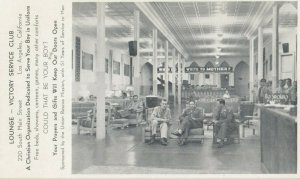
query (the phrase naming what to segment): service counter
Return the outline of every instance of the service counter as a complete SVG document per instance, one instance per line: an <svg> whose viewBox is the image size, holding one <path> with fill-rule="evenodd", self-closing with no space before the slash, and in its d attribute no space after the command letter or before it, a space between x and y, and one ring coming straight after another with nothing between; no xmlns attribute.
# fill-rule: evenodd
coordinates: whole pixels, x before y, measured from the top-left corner
<svg viewBox="0 0 300 179"><path fill-rule="evenodd" d="M256 105L260 108L260 112L261 118L260 126L261 148L261 158L262 168L268 173L297 173L297 125L296 116L292 116L287 113L283 109L266 107L262 105Z"/></svg>

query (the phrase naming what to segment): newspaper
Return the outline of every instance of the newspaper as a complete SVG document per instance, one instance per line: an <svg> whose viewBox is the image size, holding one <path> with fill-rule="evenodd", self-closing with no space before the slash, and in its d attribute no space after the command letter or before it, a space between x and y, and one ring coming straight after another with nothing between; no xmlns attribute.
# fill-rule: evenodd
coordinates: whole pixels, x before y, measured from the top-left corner
<svg viewBox="0 0 300 179"><path fill-rule="evenodd" d="M157 161L157 166L138 165L136 161L131 164L118 166L117 157L113 157L115 161L103 164L95 159L89 161L83 160L87 155L92 158L93 153L76 156L79 146L83 145L86 152L95 151L102 143L97 141L106 139L98 139L100 134L92 135L87 139L93 142L76 145L78 137L76 125L72 124L72 102L76 101L79 96L89 97L93 95L97 97L95 108L99 113L93 116L105 119L105 110L100 110L107 106L100 100L108 96L106 88L117 89L109 91L115 95L117 91L129 84L129 80L122 81L122 78L114 78L110 87L106 86L108 78L101 77L103 84L91 82L101 75L106 74L106 62L95 62L97 52L103 52L96 44L92 44L94 51L88 50L82 50L78 52L87 61L76 64L76 42L75 35L78 24L74 24L74 12L81 8L73 9L85 3L68 0L61 1L57 0L45 1L31 0L27 1L21 0L12 1L2 0L0 8L0 20L1 24L0 35L0 76L2 84L0 92L1 96L1 106L0 111L2 122L0 126L0 178L80 178L84 177L101 178L224 178L262 177L277 178L278 176L272 174L266 175L261 171L257 173L249 171L226 171L222 174L222 168L218 171L197 169L189 170L180 166L173 168L160 167L160 161ZM226 67L206 67L186 67L187 72L182 71L184 80L184 75L190 80L187 73L234 73L234 68L230 66ZM141 72L131 71L127 69L124 61L115 63L111 62L111 67L120 71L111 71L111 75L119 73L133 75L133 82L137 81ZM82 81L86 80L92 89L88 92L74 84L80 76L76 71L78 67L85 70ZM298 177L299 166L297 165L297 171L288 175L281 175L280 177L293 178ZM141 140L127 151L136 150L141 146L146 148ZM121 2L134 4L142 9L147 2ZM77 171L76 166L81 165L80 161L88 167ZM165 67L157 67L158 71L167 74ZM102 169L97 173L97 162L101 163ZM105 127L95 123L95 127L101 127L104 136ZM258 82L252 79L253 91ZM104 1L96 1L96 5L102 4L109 3ZM110 54L100 54L101 57L107 58ZM97 160L106 159L95 154ZM174 73L173 67L169 67L169 73ZM98 74L89 79L89 73ZM121 87L114 87L114 82L119 83ZM185 58L185 50L179 49L183 52L182 58ZM96 169L85 170L92 165ZM144 126L137 126L138 129L144 130ZM117 171L126 169L129 173L123 172ZM206 1L196 1L192 3L202 2L213 3ZM295 70L293 79L297 79ZM92 42L97 41L89 36ZM100 66L101 71L94 69ZM169 148L171 153L176 149ZM101 32L96 27L94 31ZM108 135L107 139L115 135ZM110 108L116 103L112 102ZM79 164L74 164L75 159ZM230 75L226 77L232 80ZM102 131L96 128L96 132ZM116 156L121 155L117 151ZM89 145L94 148L90 150ZM254 175L246 175L250 173Z"/></svg>

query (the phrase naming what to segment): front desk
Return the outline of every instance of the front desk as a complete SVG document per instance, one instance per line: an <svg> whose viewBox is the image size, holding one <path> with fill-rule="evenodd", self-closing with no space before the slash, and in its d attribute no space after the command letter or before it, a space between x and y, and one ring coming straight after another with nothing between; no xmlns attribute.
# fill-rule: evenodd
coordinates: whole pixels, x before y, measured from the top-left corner
<svg viewBox="0 0 300 179"><path fill-rule="evenodd" d="M292 116L290 115L282 109L272 108L268 108L263 106L259 106L261 111L261 123L260 127L261 135L261 158L262 168L268 173L283 173L281 174L290 173L297 173L297 125L296 116Z"/></svg>

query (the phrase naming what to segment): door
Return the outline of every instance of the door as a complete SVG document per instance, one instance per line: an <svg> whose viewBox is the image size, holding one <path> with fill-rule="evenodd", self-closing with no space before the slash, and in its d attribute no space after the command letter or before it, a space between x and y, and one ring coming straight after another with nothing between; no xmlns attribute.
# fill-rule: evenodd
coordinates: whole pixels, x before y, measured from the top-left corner
<svg viewBox="0 0 300 179"><path fill-rule="evenodd" d="M228 88L229 84L229 74L221 74L221 88Z"/></svg>

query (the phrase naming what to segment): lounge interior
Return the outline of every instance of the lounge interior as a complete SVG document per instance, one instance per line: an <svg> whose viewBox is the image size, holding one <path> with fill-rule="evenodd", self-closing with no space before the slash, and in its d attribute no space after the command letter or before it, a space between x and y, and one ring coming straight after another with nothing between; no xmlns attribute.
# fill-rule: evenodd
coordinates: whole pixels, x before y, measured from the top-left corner
<svg viewBox="0 0 300 179"><path fill-rule="evenodd" d="M72 21L73 32L72 37L72 174L226 174L297 174L297 65L298 35L297 31L298 15L298 1L189 1L160 2L73 2ZM170 133L179 127L179 117L188 106L190 101L194 101L196 106L204 110L203 129L190 133L188 145L178 146L176 137ZM157 142L152 145L146 144L150 140L149 125L154 107L159 106L162 100L166 98L172 116L168 132L168 145L164 146ZM219 99L224 99L227 105L233 112L236 123L235 132L230 136L234 142L218 149L214 124L215 112ZM133 114L126 111L133 102L136 94L142 110ZM261 99L262 89L268 91ZM265 86L260 82L265 79Z"/></svg>

